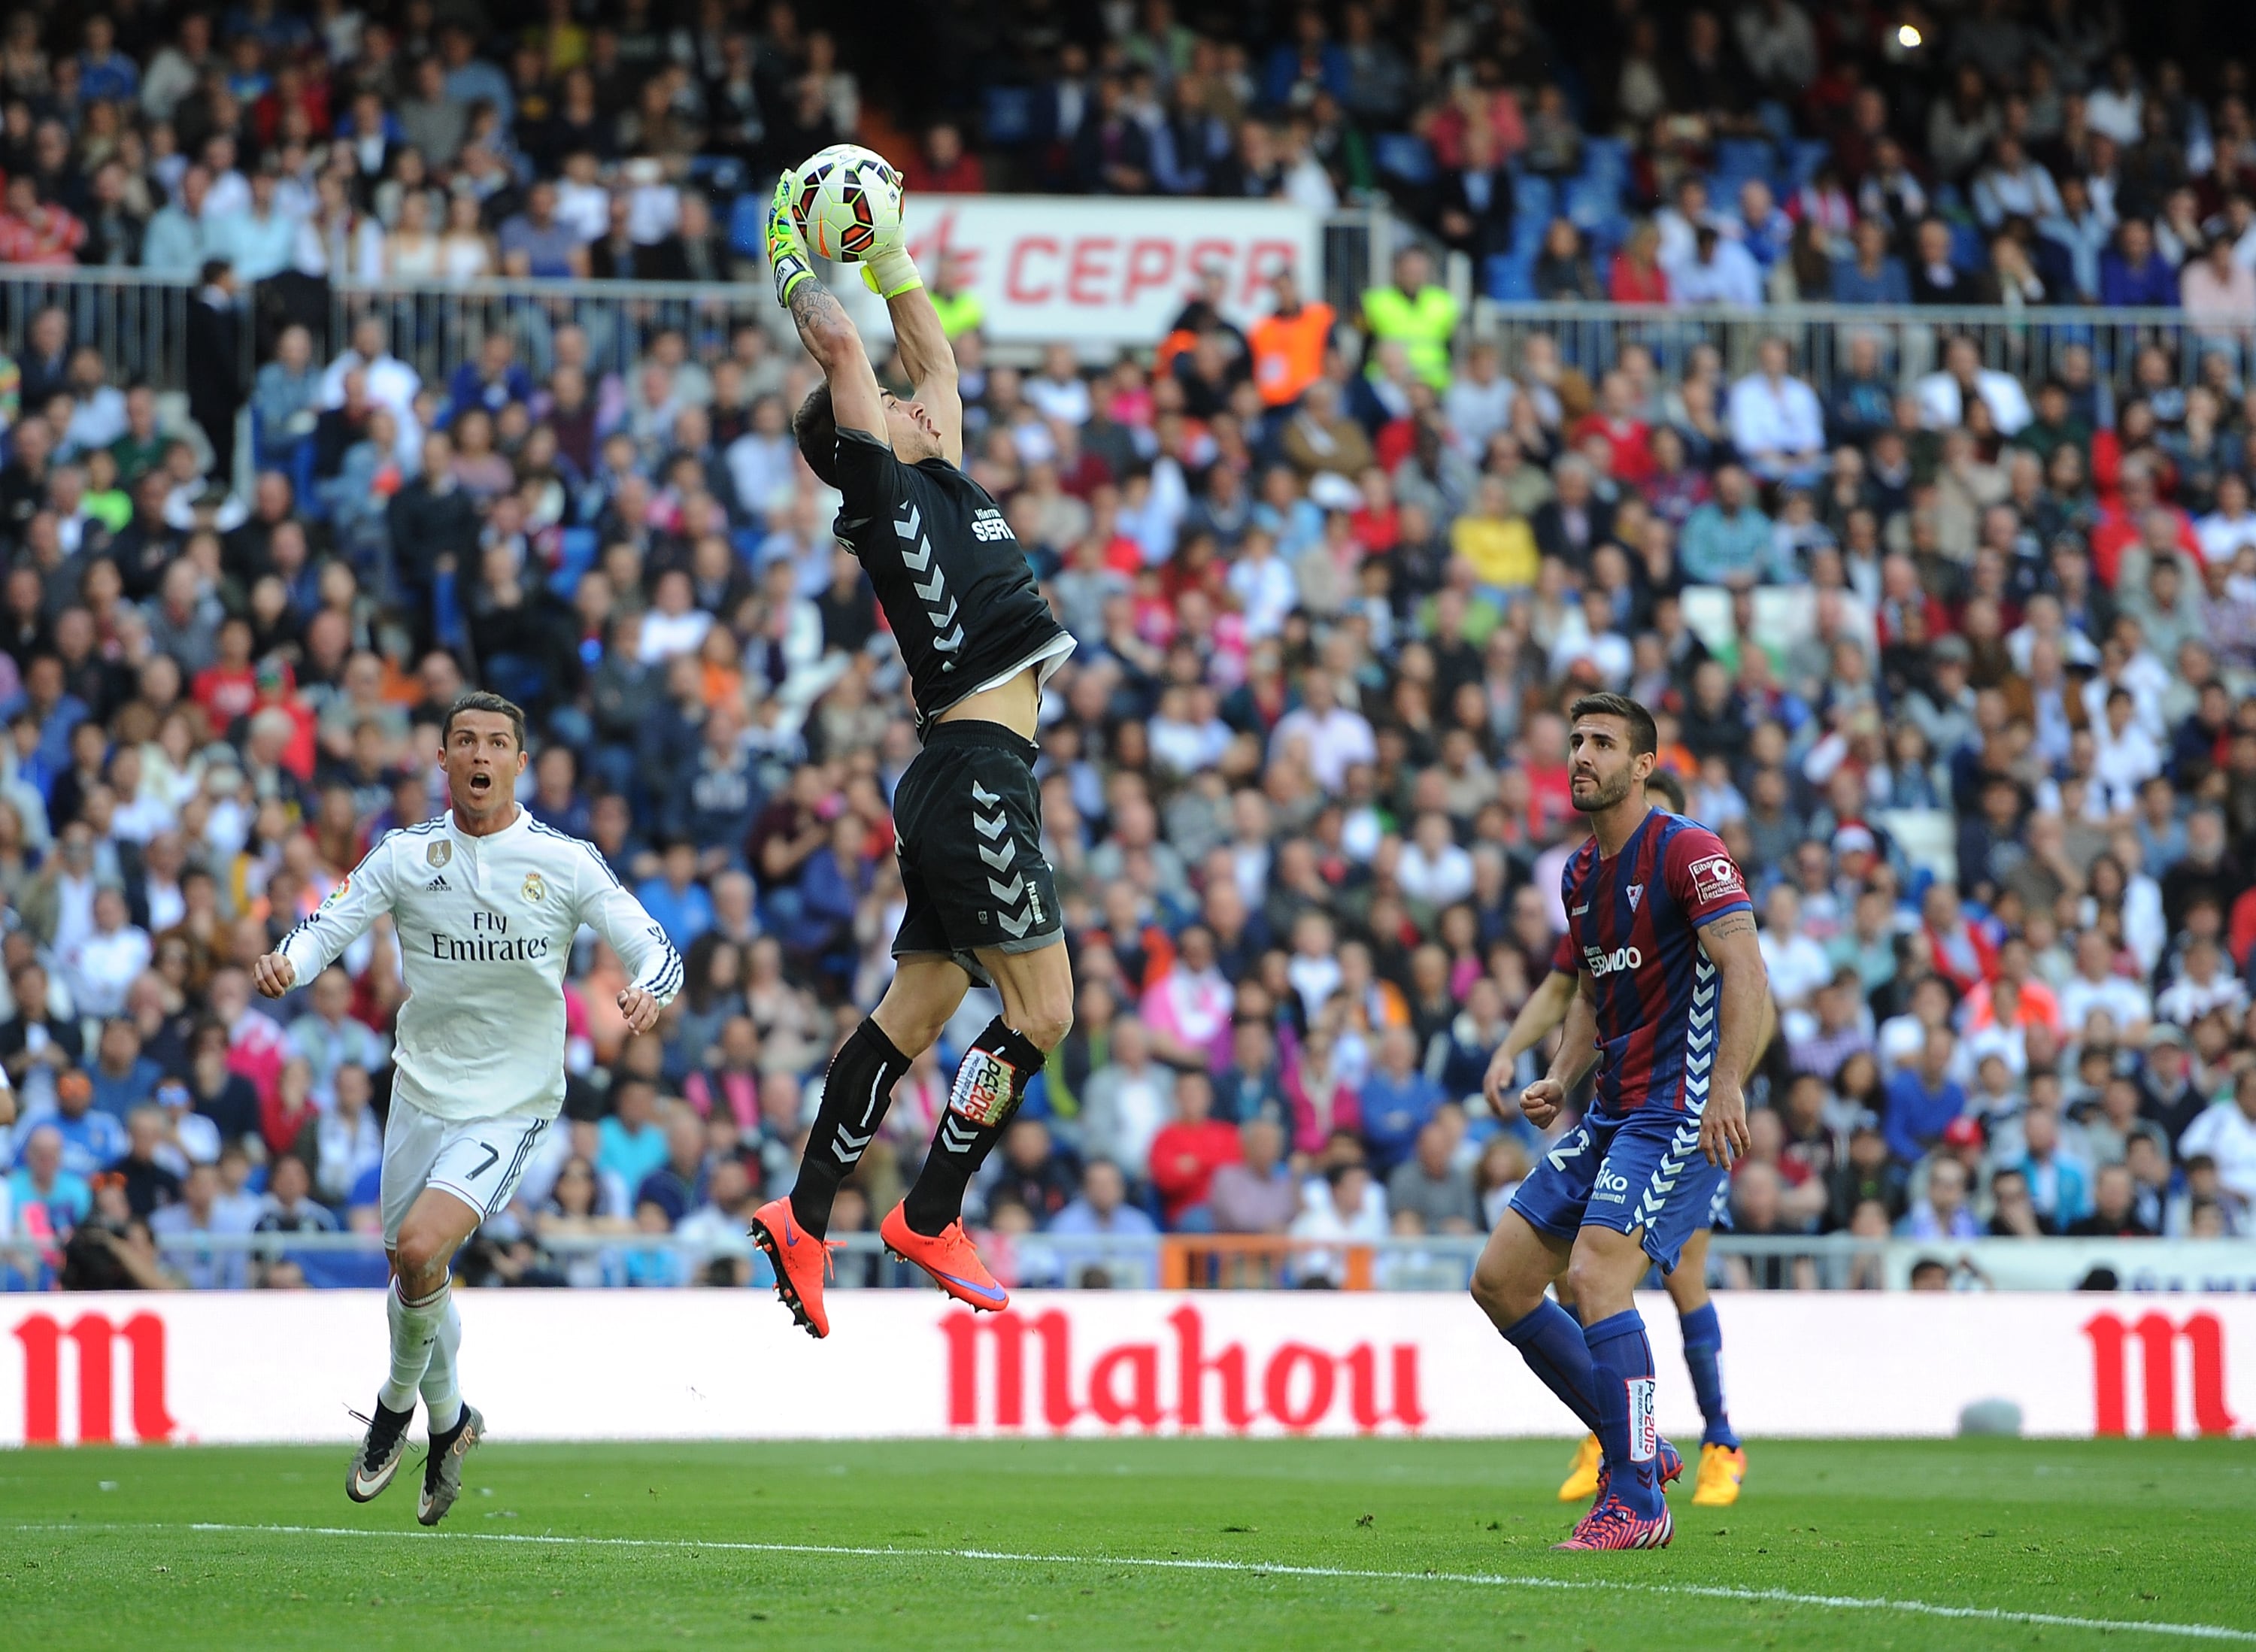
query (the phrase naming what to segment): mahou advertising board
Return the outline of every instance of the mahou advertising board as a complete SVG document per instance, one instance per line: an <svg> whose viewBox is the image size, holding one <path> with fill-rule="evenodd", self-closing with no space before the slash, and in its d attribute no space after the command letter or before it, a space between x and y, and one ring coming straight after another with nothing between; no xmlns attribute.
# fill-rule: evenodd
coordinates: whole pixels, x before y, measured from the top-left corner
<svg viewBox="0 0 2256 1652"><path fill-rule="evenodd" d="M571 1439L610 1430L648 1439L1143 1434L1565 1436L1576 1426L1465 1297L1436 1294L1026 1292L1006 1316L975 1317L930 1292L837 1292L829 1340L809 1341L763 1293L673 1291L462 1292L464 1383L499 1439ZM1719 1295L1734 1422L1754 1436L1945 1436L1970 1401L2003 1398L2020 1406L2027 1432L2045 1436L2245 1434L2256 1427L2256 1296L1881 1294ZM0 1296L0 1445L349 1440L386 1365L382 1295L344 1292ZM1688 1438L1699 1427L1666 1297L1640 1301L1659 1360L1661 1428Z"/></svg>

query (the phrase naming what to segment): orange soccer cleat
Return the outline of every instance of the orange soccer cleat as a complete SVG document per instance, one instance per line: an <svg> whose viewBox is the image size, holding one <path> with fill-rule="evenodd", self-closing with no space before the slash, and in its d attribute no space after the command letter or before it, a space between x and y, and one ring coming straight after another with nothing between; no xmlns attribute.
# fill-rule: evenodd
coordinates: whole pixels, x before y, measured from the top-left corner
<svg viewBox="0 0 2256 1652"><path fill-rule="evenodd" d="M758 1209L751 1219L750 1236L771 1262L777 1295L793 1311L796 1323L818 1339L828 1336L828 1324L822 1292L832 1264L829 1244L805 1232L797 1222L787 1197L772 1200Z"/></svg>
<svg viewBox="0 0 2256 1652"><path fill-rule="evenodd" d="M928 1237L915 1232L907 1224L904 1205L896 1205L881 1222L879 1232L890 1253L899 1260L917 1265L946 1293L975 1310L998 1312L1008 1307L1008 1294L983 1265L959 1220L951 1223L940 1235Z"/></svg>

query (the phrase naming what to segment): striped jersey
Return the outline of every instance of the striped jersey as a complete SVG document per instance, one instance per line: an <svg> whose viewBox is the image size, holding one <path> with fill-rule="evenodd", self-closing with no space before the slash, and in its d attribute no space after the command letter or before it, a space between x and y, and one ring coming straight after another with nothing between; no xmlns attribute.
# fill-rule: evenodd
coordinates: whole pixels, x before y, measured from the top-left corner
<svg viewBox="0 0 2256 1652"><path fill-rule="evenodd" d="M1649 811L1616 856L1601 857L1595 836L1569 859L1562 872L1562 891L1580 968L1590 975L1600 1061L1592 1112L1611 1119L1648 1105L1698 1114L1705 1104L1717 1032L1719 974L1698 942L1698 929L1730 912L1752 910L1740 872L1714 832L1685 817L1655 808Z"/></svg>
<svg viewBox="0 0 2256 1652"><path fill-rule="evenodd" d="M539 823L521 808L511 826L481 837L457 830L453 814L386 835L315 912L292 929L280 947L307 985L382 915L394 923L408 997L398 1013L395 1038L395 1089L424 1112L457 1122L517 1114L553 1119L563 1101L566 1016L562 985L575 936L583 923L612 945L634 985L668 1002L682 985L683 963L666 936L589 844Z"/></svg>

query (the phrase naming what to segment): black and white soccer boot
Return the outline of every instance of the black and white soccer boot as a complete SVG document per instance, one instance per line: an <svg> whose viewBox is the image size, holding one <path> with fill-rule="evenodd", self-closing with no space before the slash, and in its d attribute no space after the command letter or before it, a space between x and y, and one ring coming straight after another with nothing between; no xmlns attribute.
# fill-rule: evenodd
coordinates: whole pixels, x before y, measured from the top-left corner
<svg viewBox="0 0 2256 1652"><path fill-rule="evenodd" d="M440 1523L453 1507L462 1490L464 1462L468 1453L483 1441L483 1415L465 1401L456 1428L449 1434L433 1436L418 1508L418 1522L427 1527Z"/></svg>
<svg viewBox="0 0 2256 1652"><path fill-rule="evenodd" d="M371 1501L387 1488L395 1474L407 1444L406 1430L414 1415L412 1409L393 1412L378 1401L372 1417L362 1419L368 1424L363 1440L354 1454L349 1470L346 1488L349 1498L358 1504Z"/></svg>

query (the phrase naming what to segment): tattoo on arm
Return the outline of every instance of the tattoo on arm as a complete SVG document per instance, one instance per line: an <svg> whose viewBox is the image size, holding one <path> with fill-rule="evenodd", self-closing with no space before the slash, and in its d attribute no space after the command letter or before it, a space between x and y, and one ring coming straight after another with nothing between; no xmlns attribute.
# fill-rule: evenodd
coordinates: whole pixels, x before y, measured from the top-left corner
<svg viewBox="0 0 2256 1652"><path fill-rule="evenodd" d="M1745 913L1731 913L1706 926L1703 933L1703 941L1711 942L1729 939L1739 935L1755 933L1757 926L1751 914Z"/></svg>
<svg viewBox="0 0 2256 1652"><path fill-rule="evenodd" d="M811 278L799 283L792 291L788 302L794 321L804 335L818 331L824 327L847 319L836 299L822 285L819 279Z"/></svg>

